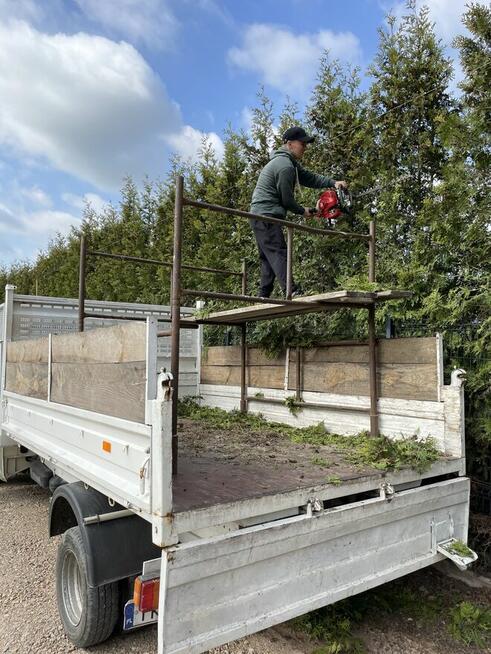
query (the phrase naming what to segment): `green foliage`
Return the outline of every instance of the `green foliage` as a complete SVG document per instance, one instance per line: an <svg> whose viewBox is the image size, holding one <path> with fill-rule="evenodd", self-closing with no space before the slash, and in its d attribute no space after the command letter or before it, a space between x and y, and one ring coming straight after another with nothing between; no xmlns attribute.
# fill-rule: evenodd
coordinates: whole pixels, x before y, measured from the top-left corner
<svg viewBox="0 0 491 654"><path fill-rule="evenodd" d="M457 554L463 557L467 557L472 555L472 551L466 544L459 540L455 540L457 541L452 542L449 548L448 548L450 552Z"/></svg>
<svg viewBox="0 0 491 654"><path fill-rule="evenodd" d="M294 395L285 398L284 403L285 405L293 416L297 416L301 408L297 399Z"/></svg>
<svg viewBox="0 0 491 654"><path fill-rule="evenodd" d="M312 638L317 640L326 641L324 645L314 650L313 654L364 654L366 650L361 640L352 635L353 622L360 618L359 614L352 612L351 607L348 602L339 602L339 603L297 618L290 623L295 630L305 632Z"/></svg>
<svg viewBox="0 0 491 654"><path fill-rule="evenodd" d="M398 470L404 468L412 468L421 473L428 469L440 456L431 438L420 442L416 437L394 441L382 436L373 439L366 431L354 436L344 436L326 432L324 423L304 428L299 428L280 423L273 423L266 420L260 415L248 414L237 411L228 412L222 409L201 406L192 398L186 398L179 403L179 415L204 422L215 428L226 429L248 429L275 432L297 443L304 443L312 445L329 445L342 454L351 464L362 467L368 466L383 470ZM325 480L333 484L340 483L339 477L334 475ZM322 465L318 460L313 465Z"/></svg>
<svg viewBox="0 0 491 654"><path fill-rule="evenodd" d="M486 647L491 641L491 609L480 607L468 601L464 601L457 605L451 612L451 621L449 627L451 635L468 646L473 645L482 648Z"/></svg>

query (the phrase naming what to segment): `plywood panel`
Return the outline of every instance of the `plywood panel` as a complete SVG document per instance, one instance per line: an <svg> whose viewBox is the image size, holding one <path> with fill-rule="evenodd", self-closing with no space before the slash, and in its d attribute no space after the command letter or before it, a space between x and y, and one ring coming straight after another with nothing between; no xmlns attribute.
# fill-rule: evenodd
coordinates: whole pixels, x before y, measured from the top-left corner
<svg viewBox="0 0 491 654"><path fill-rule="evenodd" d="M437 345L435 337L419 338L383 339L378 341L378 363L383 364L392 364L396 363L407 364L433 364L436 368L437 358ZM368 345L337 345L333 346L311 348L303 350L305 363L313 362L317 363L326 362L368 363ZM296 362L296 350L292 347L290 358L292 362Z"/></svg>
<svg viewBox="0 0 491 654"><path fill-rule="evenodd" d="M86 332L60 335L52 337L52 359L54 363L70 363L74 362L95 363L122 363L144 361L146 356L146 324L142 322L135 322L122 325L97 329Z"/></svg>
<svg viewBox="0 0 491 654"><path fill-rule="evenodd" d="M48 395L48 363L14 363L8 362L6 368L6 390L30 397L46 400Z"/></svg>
<svg viewBox="0 0 491 654"><path fill-rule="evenodd" d="M203 354L202 365L235 365L240 366L241 360L241 346L213 346L206 349ZM265 352L258 348L248 348L247 357L249 365L256 365L273 366L284 365L285 359L285 353L278 357L269 358Z"/></svg>
<svg viewBox="0 0 491 654"><path fill-rule="evenodd" d="M405 399L426 400L437 400L437 371L435 366L430 364L382 364L378 369L378 388L379 396ZM310 362L303 365L303 390L352 395L369 396L369 372L367 364L359 363L329 362L314 363ZM290 370L288 389L296 389L294 371Z"/></svg>
<svg viewBox="0 0 491 654"><path fill-rule="evenodd" d="M284 366L249 366L247 372L247 385L253 387L262 387L280 389L284 387ZM240 377L241 371L240 366L210 366L204 365L201 369L201 383L212 384L235 385L240 385Z"/></svg>
<svg viewBox="0 0 491 654"><path fill-rule="evenodd" d="M145 414L145 394L146 368L145 361L137 362L113 364L73 363L53 363L52 370L51 401L56 402L138 422L144 422Z"/></svg>
<svg viewBox="0 0 491 654"><path fill-rule="evenodd" d="M7 362L18 363L48 363L48 352L49 346L47 337L42 338L29 340L9 342L7 344Z"/></svg>

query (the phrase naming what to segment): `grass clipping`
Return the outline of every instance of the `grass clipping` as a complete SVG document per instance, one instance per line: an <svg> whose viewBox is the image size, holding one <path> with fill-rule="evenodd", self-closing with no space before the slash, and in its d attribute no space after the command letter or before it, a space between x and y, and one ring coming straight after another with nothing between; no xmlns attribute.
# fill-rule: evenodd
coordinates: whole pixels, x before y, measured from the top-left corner
<svg viewBox="0 0 491 654"><path fill-rule="evenodd" d="M235 411L230 412L220 409L201 406L191 397L179 402L179 416L200 421L218 429L246 429L273 432L288 438L293 442L322 446L333 446L351 464L362 467L366 466L387 471L411 468L422 474L443 455L436 447L434 439L428 438L424 441L418 440L416 436L393 441L384 436L372 437L365 431L353 436L343 436L326 432L324 423L304 428L299 428L280 423L273 423L266 420L260 415L246 414Z"/></svg>

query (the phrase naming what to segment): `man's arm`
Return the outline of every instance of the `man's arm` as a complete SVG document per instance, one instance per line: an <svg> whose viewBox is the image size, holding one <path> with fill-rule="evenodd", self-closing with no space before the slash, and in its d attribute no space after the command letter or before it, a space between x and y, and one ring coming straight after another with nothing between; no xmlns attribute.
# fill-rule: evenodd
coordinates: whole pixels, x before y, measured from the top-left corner
<svg viewBox="0 0 491 654"><path fill-rule="evenodd" d="M302 186L310 188L316 188L320 189L334 187L336 183L335 180L325 176L317 174L308 170L297 164L299 182Z"/></svg>
<svg viewBox="0 0 491 654"><path fill-rule="evenodd" d="M281 169L278 174L276 184L281 205L286 209L297 215L304 215L305 211L304 207L297 203L294 197L294 189L296 178L295 168L292 165Z"/></svg>

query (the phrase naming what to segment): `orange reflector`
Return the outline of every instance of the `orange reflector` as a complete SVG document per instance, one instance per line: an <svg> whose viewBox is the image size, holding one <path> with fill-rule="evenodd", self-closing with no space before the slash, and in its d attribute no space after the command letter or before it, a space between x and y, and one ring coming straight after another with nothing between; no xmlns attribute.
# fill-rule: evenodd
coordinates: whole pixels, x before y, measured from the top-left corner
<svg viewBox="0 0 491 654"><path fill-rule="evenodd" d="M147 580L142 580L142 576L135 579L133 600L136 608L143 613L158 610L159 598L160 579L156 578Z"/></svg>
<svg viewBox="0 0 491 654"><path fill-rule="evenodd" d="M141 588L142 584L141 577L137 577L135 580L134 585L134 593L133 598L134 604L138 609L140 605L141 592Z"/></svg>
<svg viewBox="0 0 491 654"><path fill-rule="evenodd" d="M110 453L111 451L111 447L112 447L110 442L104 440L102 444L102 449L105 451Z"/></svg>

